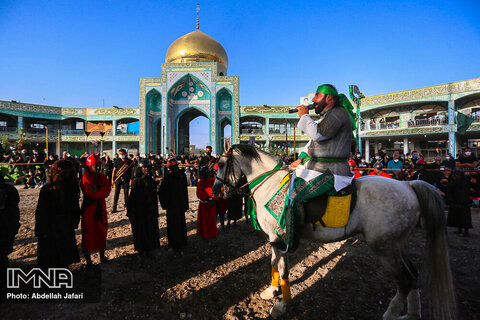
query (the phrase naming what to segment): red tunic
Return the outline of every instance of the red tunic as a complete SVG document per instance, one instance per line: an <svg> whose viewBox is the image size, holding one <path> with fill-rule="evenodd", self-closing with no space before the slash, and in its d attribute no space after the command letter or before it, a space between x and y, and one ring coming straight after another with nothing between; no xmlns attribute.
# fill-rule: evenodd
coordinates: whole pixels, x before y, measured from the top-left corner
<svg viewBox="0 0 480 320"><path fill-rule="evenodd" d="M90 253L96 251L101 250L106 248L106 243L108 224L105 199L110 193L111 189L111 185L106 175L102 173L93 174L88 168L83 176L82 175L81 187L83 194L93 200L100 200L89 204L84 210L82 218L82 245L83 251ZM97 214L97 206L98 202L101 206L102 212L101 220L98 219ZM96 186L96 191L92 190Z"/></svg>
<svg viewBox="0 0 480 320"><path fill-rule="evenodd" d="M205 201L209 198L213 198L212 187L216 178L211 177L206 180L199 179L197 187L197 196L200 200L198 209L197 224L197 234L205 238L209 238L217 236L218 232L216 222L216 214L215 205L211 206Z"/></svg>
<svg viewBox="0 0 480 320"><path fill-rule="evenodd" d="M362 176L358 170L354 170L353 173L354 171L354 179L360 178Z"/></svg>
<svg viewBox="0 0 480 320"><path fill-rule="evenodd" d="M377 176L379 176L388 178L392 178L392 177L383 171ZM375 171L373 171L368 174L374 176L376 175L375 172Z"/></svg>

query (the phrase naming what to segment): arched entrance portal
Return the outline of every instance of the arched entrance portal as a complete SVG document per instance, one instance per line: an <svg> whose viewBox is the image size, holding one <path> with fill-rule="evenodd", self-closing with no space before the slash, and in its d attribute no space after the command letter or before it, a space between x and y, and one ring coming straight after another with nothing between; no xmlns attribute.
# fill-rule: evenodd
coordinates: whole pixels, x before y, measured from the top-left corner
<svg viewBox="0 0 480 320"><path fill-rule="evenodd" d="M224 152L225 150L225 142L227 139L230 146L231 144L231 123L230 119L226 118L220 122L220 129L219 127L220 136L218 148L217 150L218 150L220 154Z"/></svg>
<svg viewBox="0 0 480 320"><path fill-rule="evenodd" d="M199 117L205 117L207 120L207 126L199 128L195 128L195 132L192 133L196 135L201 134L208 138L209 132L210 122L207 116L201 111L195 108L189 108L179 116L177 124L177 128L176 150L176 154L188 154L190 151L190 147L191 141L190 136L191 132L190 123L195 119ZM203 148L206 146L199 145L195 148Z"/></svg>

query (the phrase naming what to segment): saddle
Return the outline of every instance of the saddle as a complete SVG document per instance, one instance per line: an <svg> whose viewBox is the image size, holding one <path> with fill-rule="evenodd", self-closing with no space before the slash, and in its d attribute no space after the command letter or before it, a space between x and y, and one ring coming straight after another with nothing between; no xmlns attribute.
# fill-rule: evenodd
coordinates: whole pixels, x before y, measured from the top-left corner
<svg viewBox="0 0 480 320"><path fill-rule="evenodd" d="M355 180L353 180L351 185L348 186L337 192L336 195L331 195L323 194L317 197L307 200L304 204L305 213L304 222L325 227L336 228L345 227L348 222L350 214L354 207L356 198L356 193Z"/></svg>

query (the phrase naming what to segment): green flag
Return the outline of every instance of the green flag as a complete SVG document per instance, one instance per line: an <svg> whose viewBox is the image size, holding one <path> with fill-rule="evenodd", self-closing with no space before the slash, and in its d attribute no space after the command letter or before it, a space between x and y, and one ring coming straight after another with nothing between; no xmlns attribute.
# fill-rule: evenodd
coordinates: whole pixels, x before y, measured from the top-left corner
<svg viewBox="0 0 480 320"><path fill-rule="evenodd" d="M460 112L458 112L457 115L457 132L461 134L465 134L465 133L470 126L474 121L474 118L467 116L464 114Z"/></svg>

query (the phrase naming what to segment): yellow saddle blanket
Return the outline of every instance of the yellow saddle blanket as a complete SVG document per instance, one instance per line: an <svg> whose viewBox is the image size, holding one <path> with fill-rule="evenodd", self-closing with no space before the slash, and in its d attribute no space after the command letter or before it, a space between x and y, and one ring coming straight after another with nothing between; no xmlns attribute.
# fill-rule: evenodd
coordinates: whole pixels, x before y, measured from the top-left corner
<svg viewBox="0 0 480 320"><path fill-rule="evenodd" d="M321 217L322 222L318 221L315 224L333 228L345 227L349 220L352 198L352 194L342 196L328 196L327 204L325 213L322 218Z"/></svg>

